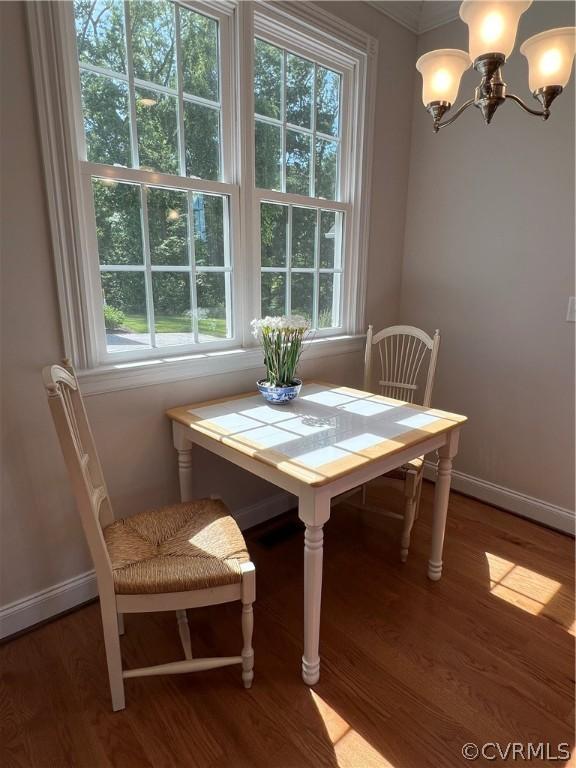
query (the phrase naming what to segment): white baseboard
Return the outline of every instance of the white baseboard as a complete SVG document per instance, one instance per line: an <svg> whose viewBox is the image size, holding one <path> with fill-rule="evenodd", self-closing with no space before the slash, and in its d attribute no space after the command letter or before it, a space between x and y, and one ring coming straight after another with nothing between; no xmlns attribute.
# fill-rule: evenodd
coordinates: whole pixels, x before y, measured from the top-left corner
<svg viewBox="0 0 576 768"><path fill-rule="evenodd" d="M528 519L533 520L555 529L574 536L576 519L575 513L568 509L551 504L547 502L470 475L453 470L451 487L455 490L506 510ZM432 463L426 460L424 470L424 477L434 482L436 478L436 466Z"/></svg>
<svg viewBox="0 0 576 768"><path fill-rule="evenodd" d="M0 610L0 638L4 638L68 610L94 598L97 594L96 578L93 570L91 570L4 606Z"/></svg>
<svg viewBox="0 0 576 768"><path fill-rule="evenodd" d="M0 639L5 638L82 604L96 597L97 593L95 573L91 570L1 607L0 608ZM234 515L240 528L244 530L281 514L295 507L297 502L291 494L283 492L236 511Z"/></svg>

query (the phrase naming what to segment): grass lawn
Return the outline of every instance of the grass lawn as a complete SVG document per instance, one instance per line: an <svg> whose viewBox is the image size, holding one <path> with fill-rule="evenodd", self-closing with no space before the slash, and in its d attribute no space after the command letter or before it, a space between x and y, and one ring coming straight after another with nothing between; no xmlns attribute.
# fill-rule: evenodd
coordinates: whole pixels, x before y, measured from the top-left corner
<svg viewBox="0 0 576 768"><path fill-rule="evenodd" d="M156 333L187 333L192 331L191 320L189 316L157 315L155 317ZM226 338L226 320L221 318L215 319L201 318L198 323L200 333L220 338ZM135 314L126 314L123 326L126 329L134 333L148 333L147 319L145 315Z"/></svg>

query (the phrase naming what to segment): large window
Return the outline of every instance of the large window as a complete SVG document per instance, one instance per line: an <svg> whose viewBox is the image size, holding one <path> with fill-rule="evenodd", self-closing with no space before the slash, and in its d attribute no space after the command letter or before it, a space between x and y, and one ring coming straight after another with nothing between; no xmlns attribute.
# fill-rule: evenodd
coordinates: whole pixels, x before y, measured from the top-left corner
<svg viewBox="0 0 576 768"><path fill-rule="evenodd" d="M232 283L233 277L230 238L230 196L209 191L202 181L223 182L223 161L220 41L220 20L166 0L73 0L85 148L85 173L90 175L93 216L88 222L88 230L94 222L100 277L100 293L95 299L97 312L99 302L104 323L107 353L148 353L155 348L179 348L233 338ZM136 168L138 177L126 172Z"/></svg>
<svg viewBox="0 0 576 768"><path fill-rule="evenodd" d="M365 215L363 210L365 153L368 38L348 29L343 32L323 12L281 4L156 0L75 0L31 9L32 33L41 44L33 47L42 118L49 134L52 166L62 165L62 178L55 180L52 193L71 214L72 232L54 212L61 251L57 256L66 341L79 368L163 357L250 347L249 320L260 315L292 313L307 316L317 337L352 334L362 330L362 269L366 246ZM61 103L74 127L71 140L54 115ZM64 164L54 159L59 143L50 138L58 132L71 153ZM301 15L313 13L322 33ZM51 18L56 45L50 50Z"/></svg>
<svg viewBox="0 0 576 768"><path fill-rule="evenodd" d="M340 125L342 80L340 73L256 37L254 49L255 172L260 204L261 286L262 315L288 313L303 315L316 330L341 327L342 232L343 214L329 203L341 199ZM265 189L282 193L269 201Z"/></svg>

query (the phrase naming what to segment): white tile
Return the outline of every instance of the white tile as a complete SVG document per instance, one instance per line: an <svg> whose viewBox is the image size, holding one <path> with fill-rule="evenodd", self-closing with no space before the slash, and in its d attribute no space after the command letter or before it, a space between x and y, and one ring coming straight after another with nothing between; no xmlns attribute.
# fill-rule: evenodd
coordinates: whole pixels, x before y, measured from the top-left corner
<svg viewBox="0 0 576 768"><path fill-rule="evenodd" d="M299 439L298 435L273 426L263 426L242 432L241 437L248 439L252 443L256 444L263 448L268 448L282 445L291 441Z"/></svg>
<svg viewBox="0 0 576 768"><path fill-rule="evenodd" d="M333 390L324 390L317 393L304 396L302 400L311 402L330 407L336 406L351 402L356 399L349 395L343 394Z"/></svg>
<svg viewBox="0 0 576 768"><path fill-rule="evenodd" d="M375 434L366 432L343 440L335 443L335 447L343 449L352 452L358 452L382 443L386 438Z"/></svg>
<svg viewBox="0 0 576 768"><path fill-rule="evenodd" d="M396 407L388 404L375 402L368 400L359 400L339 406L339 410L343 410L348 412L357 414L363 416L372 416L380 414L393 409Z"/></svg>
<svg viewBox="0 0 576 768"><path fill-rule="evenodd" d="M397 423L401 425L410 427L415 429L426 426L433 423L438 420L438 417L429 415L424 413L418 413L414 415L399 421Z"/></svg>
<svg viewBox="0 0 576 768"><path fill-rule="evenodd" d="M349 453L330 445L304 454L291 457L294 459L311 468L316 468L336 460L349 457Z"/></svg>
<svg viewBox="0 0 576 768"><path fill-rule="evenodd" d="M278 406L275 408L265 405L238 411L242 415L269 424L273 424L282 421L293 418L294 415L292 411L288 410L281 410L284 408L288 408L288 406Z"/></svg>
<svg viewBox="0 0 576 768"><path fill-rule="evenodd" d="M307 436L317 434L333 428L336 424L336 419L325 420L309 416L304 416L290 419L282 423L282 428L295 433L300 436Z"/></svg>
<svg viewBox="0 0 576 768"><path fill-rule="evenodd" d="M233 433L255 428L261 426L259 422L236 413L229 413L218 416L209 416L205 420L226 430Z"/></svg>

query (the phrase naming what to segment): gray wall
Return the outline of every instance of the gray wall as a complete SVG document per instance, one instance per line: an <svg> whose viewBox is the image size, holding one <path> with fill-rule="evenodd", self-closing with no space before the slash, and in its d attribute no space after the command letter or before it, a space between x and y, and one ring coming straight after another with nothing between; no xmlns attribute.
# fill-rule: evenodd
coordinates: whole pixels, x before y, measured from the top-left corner
<svg viewBox="0 0 576 768"><path fill-rule="evenodd" d="M0 3L2 67L2 366L2 509L1 606L83 573L91 567L67 481L40 379L41 367L61 358L63 353L34 102L23 3ZM380 46L372 216L369 260L367 320L379 326L395 321L398 309L409 151L410 102L401 103L400 127L387 120L382 106L391 86L399 97L413 89L416 37L367 6L345 2L329 4L330 10L379 38ZM117 515L178 499L177 479L169 426L162 412L168 407L250 389L260 370L219 378L208 378L90 397L86 401ZM208 456L197 455L198 493L219 489L234 511L246 507L277 490ZM361 382L361 353L304 363L304 377L322 374L322 378L352 385Z"/></svg>
<svg viewBox="0 0 576 768"><path fill-rule="evenodd" d="M477 110L471 107L456 123L434 135L422 104L420 82L415 92L400 315L402 321L429 329L440 328L443 334L434 404L467 414L470 420L463 432L457 467L459 471L568 509L574 510L574 325L565 321L568 299L574 293L574 72L567 91L554 104L548 123L524 114L513 102L503 105L487 128ZM517 43L544 29L575 24L573 3L548 1L534 3L521 19ZM467 27L457 21L419 37L418 55L439 47L467 49ZM526 61L517 48L503 74L510 90L530 102ZM478 76L471 69L462 80L459 103L472 95Z"/></svg>

